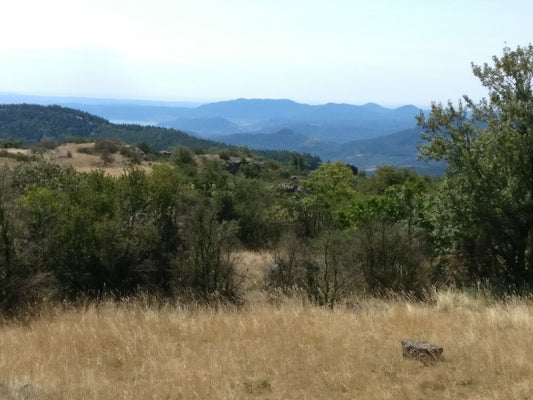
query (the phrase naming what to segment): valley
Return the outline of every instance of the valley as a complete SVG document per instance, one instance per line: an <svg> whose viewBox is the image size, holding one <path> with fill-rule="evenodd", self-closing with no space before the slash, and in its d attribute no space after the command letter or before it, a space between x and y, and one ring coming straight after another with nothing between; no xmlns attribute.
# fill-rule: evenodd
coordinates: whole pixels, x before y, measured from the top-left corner
<svg viewBox="0 0 533 400"><path fill-rule="evenodd" d="M168 129L185 132L194 137L235 146L246 146L251 149L293 151L316 154L324 161L340 161L357 165L360 170L371 173L381 165L390 165L401 168L410 168L422 174L441 175L446 167L441 163L419 161L417 146L420 142L420 131L416 126L415 117L422 111L413 105L391 109L372 103L359 106L344 104L332 104L314 105L302 104L289 100L239 99L198 105L194 104L181 105L174 103L150 103L103 100L99 103L82 99L63 98L50 98L41 102L59 104L73 109L77 109L108 120L118 122L113 131L107 129L99 134L133 143L140 140L138 134L123 132L127 124L141 126L143 131L152 131L154 135L159 136ZM174 140L161 140L154 146L160 150L175 144ZM9 98L0 96L0 102Z"/></svg>

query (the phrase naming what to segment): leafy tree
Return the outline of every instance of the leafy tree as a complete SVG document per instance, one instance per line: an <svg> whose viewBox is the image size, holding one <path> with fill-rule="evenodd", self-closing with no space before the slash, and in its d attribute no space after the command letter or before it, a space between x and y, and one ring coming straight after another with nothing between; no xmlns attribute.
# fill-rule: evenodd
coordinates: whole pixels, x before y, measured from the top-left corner
<svg viewBox="0 0 533 400"><path fill-rule="evenodd" d="M184 239L186 244L184 256L178 262L178 285L190 289L202 298L207 299L211 296L215 295L225 299L234 299L238 294L238 288L239 284L232 257L232 253L237 245L237 235L238 227L234 221L220 221L215 203L209 199L203 199L197 206L187 223Z"/></svg>
<svg viewBox="0 0 533 400"><path fill-rule="evenodd" d="M427 142L419 148L423 157L447 161L447 170L434 199L433 212L430 216L433 226L433 236L443 254L452 255L463 260L471 280L487 280L495 284L503 283L511 290L533 287L533 94L532 90L533 70L533 45L518 47L514 50L505 48L501 57L494 56L491 65L472 65L474 74L488 91L488 98L476 103L467 96L456 106L449 102L446 107L441 104L433 104L427 117L421 114L418 119L423 129L422 138Z"/></svg>
<svg viewBox="0 0 533 400"><path fill-rule="evenodd" d="M420 180L420 176L413 170L405 168L396 168L392 166L380 166L374 174L369 179L364 176L358 176L356 180L356 189L361 192L372 194L384 194L387 189L388 188L394 185L398 185L408 181Z"/></svg>
<svg viewBox="0 0 533 400"><path fill-rule="evenodd" d="M297 194L292 197L296 200L289 204L289 208L297 223L296 228L299 234L305 237L315 237L320 234L323 230L332 228L335 225L338 212L344 208L356 194L353 188L354 184L354 177L352 171L341 162L323 164L316 170L311 172L306 180L302 182L305 194L302 197Z"/></svg>
<svg viewBox="0 0 533 400"><path fill-rule="evenodd" d="M293 167L300 171L310 170L314 170L318 168L321 160L318 156L305 153L291 152L290 155L291 159L291 163Z"/></svg>
<svg viewBox="0 0 533 400"><path fill-rule="evenodd" d="M402 183L388 186L381 195L366 195L356 198L339 214L339 220L346 226L354 228L353 257L353 265L360 269L370 291L376 293L382 293L390 290L395 291L408 292L412 295L422 296L427 282L427 262L429 258L428 246L426 245L424 212L425 208L425 188L423 179L415 174L413 178Z"/></svg>

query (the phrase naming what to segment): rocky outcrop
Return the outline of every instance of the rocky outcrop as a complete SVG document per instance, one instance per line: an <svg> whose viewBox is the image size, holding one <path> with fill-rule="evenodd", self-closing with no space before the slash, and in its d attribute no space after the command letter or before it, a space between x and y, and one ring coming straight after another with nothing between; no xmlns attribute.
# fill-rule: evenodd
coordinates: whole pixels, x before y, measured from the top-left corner
<svg viewBox="0 0 533 400"><path fill-rule="evenodd" d="M355 165L349 164L345 164L345 166L351 169L354 176L356 176L358 173L358 169Z"/></svg>
<svg viewBox="0 0 533 400"><path fill-rule="evenodd" d="M241 160L233 160L229 159L231 160L223 160L222 163L225 169L232 174L236 174L240 167L243 163Z"/></svg>
<svg viewBox="0 0 533 400"><path fill-rule="evenodd" d="M425 362L442 360L443 347L441 346L423 341L405 340L401 342L402 346L402 352L404 357L409 358L416 359Z"/></svg>

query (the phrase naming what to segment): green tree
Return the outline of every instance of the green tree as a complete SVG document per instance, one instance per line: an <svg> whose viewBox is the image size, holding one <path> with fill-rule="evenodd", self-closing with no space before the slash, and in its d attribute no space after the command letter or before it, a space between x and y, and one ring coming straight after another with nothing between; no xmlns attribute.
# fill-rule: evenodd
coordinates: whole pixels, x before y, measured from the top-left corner
<svg viewBox="0 0 533 400"><path fill-rule="evenodd" d="M427 143L420 146L422 157L447 161L447 170L434 201L433 213L430 215L435 243L439 244L442 253L462 260L472 280L487 280L495 284L503 282L507 288L513 290L533 287L533 95L532 90L533 68L533 45L518 47L514 50L505 48L501 57L494 56L492 64L472 65L474 74L488 91L488 98L476 103L467 96L456 106L449 102L447 106L433 104L427 118L422 113L418 119L423 129L422 137Z"/></svg>
<svg viewBox="0 0 533 400"><path fill-rule="evenodd" d="M323 164L316 170L311 172L306 180L302 182L305 194L303 197L299 198L288 206L290 210L297 222L297 228L298 233L306 237L317 237L323 230L332 228L337 222L338 213L342 211L350 202L356 194L354 187L354 177L351 169L340 162Z"/></svg>
<svg viewBox="0 0 533 400"><path fill-rule="evenodd" d="M340 218L344 225L354 227L353 257L352 264L361 270L369 290L375 293L383 293L388 291L407 292L418 297L423 296L427 281L426 275L429 253L425 238L425 220L423 216L425 205L425 187L422 177L415 176L405 182L387 186L382 195L366 195L355 199L343 212Z"/></svg>

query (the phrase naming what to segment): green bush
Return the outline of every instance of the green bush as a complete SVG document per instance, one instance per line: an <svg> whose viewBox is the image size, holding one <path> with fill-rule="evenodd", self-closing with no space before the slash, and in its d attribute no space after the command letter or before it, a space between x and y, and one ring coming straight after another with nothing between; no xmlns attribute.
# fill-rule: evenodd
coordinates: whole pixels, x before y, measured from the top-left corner
<svg viewBox="0 0 533 400"><path fill-rule="evenodd" d="M181 165L182 166L187 165L191 165L195 163L194 154L187 148L182 146L178 146L173 148L171 153L170 160L177 165Z"/></svg>
<svg viewBox="0 0 533 400"><path fill-rule="evenodd" d="M23 143L19 140L9 138L11 139L0 139L0 149L13 148L21 148L23 147Z"/></svg>
<svg viewBox="0 0 533 400"><path fill-rule="evenodd" d="M410 233L407 224L403 222L369 221L363 223L358 227L354 237L353 252L353 265L362 271L369 290L375 294L382 294L390 291L408 293L417 297L423 297L429 287L429 249L420 233Z"/></svg>
<svg viewBox="0 0 533 400"><path fill-rule="evenodd" d="M350 250L353 244L352 238L348 233L337 230L326 230L315 240L306 243L291 235L283 238L284 250L280 253L276 254L274 258L274 264L267 270L266 277L267 288L279 288L289 292L295 289L303 290L315 304L332 307L342 299L351 293L364 290L364 284L359 270L354 267L353 255Z"/></svg>
<svg viewBox="0 0 533 400"><path fill-rule="evenodd" d="M52 150L58 147L60 145L59 144L55 139L51 138L43 138L40 142L32 146L31 149L33 153L38 153L43 152L48 150Z"/></svg>
<svg viewBox="0 0 533 400"><path fill-rule="evenodd" d="M226 161L230 160L231 155L229 151L226 149L218 152L219 158Z"/></svg>
<svg viewBox="0 0 533 400"><path fill-rule="evenodd" d="M200 202L187 224L184 234L184 254L177 262L179 287L188 288L195 297L199 296L203 299L208 299L214 295L219 299L236 300L239 296L239 280L234 266L233 253L238 243L237 238L237 224L230 221L219 221L216 208L211 202Z"/></svg>
<svg viewBox="0 0 533 400"><path fill-rule="evenodd" d="M121 155L130 160L131 163L136 164L140 164L143 160L143 156L140 150L136 147L131 146L127 145L125 145L121 147L119 151Z"/></svg>
<svg viewBox="0 0 533 400"><path fill-rule="evenodd" d="M65 143L70 143L79 144L90 143L94 141L95 140L91 138L81 137L69 136L65 138Z"/></svg>
<svg viewBox="0 0 533 400"><path fill-rule="evenodd" d="M108 140L102 139L97 139L95 142L94 149L95 153L100 154L114 154L118 152L121 148L122 147L120 143L115 141Z"/></svg>

